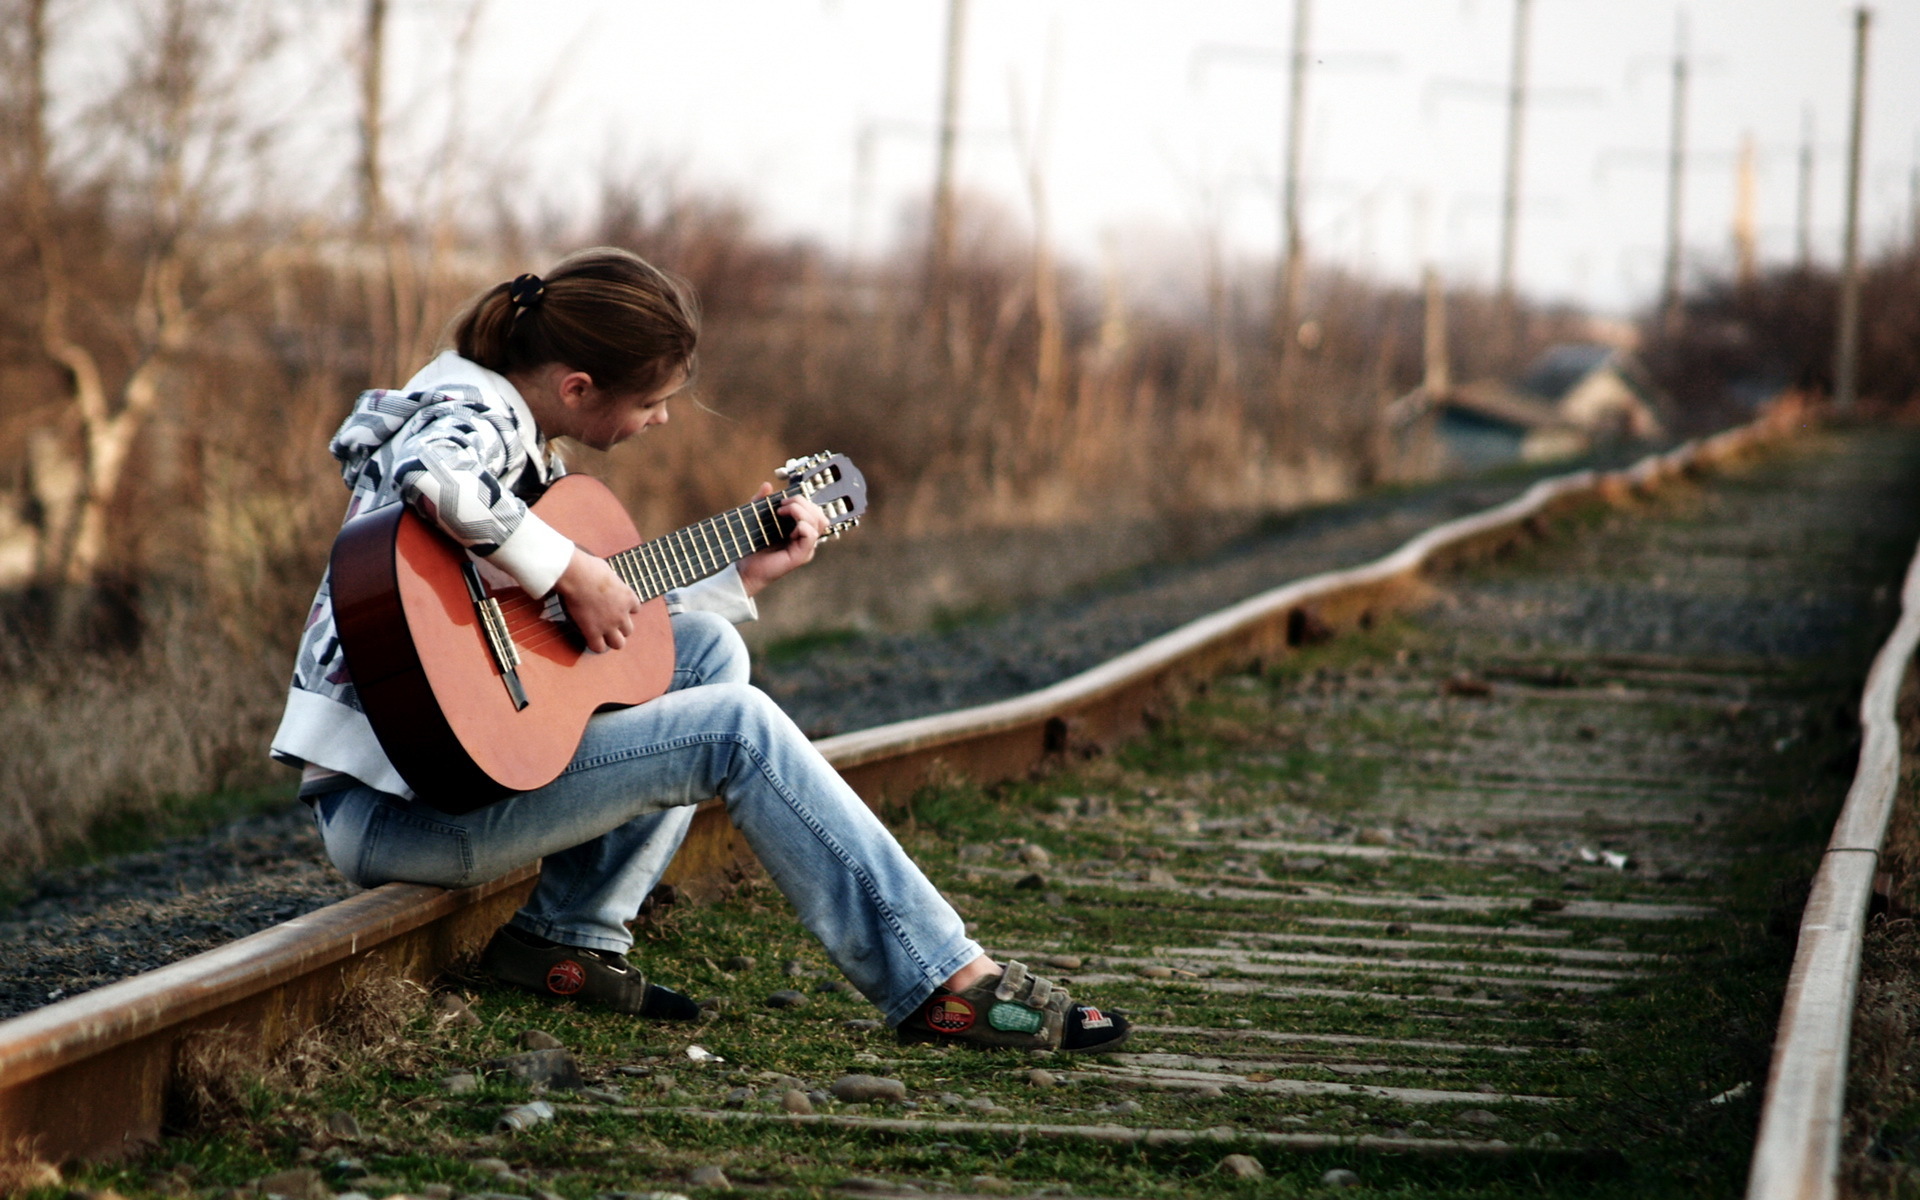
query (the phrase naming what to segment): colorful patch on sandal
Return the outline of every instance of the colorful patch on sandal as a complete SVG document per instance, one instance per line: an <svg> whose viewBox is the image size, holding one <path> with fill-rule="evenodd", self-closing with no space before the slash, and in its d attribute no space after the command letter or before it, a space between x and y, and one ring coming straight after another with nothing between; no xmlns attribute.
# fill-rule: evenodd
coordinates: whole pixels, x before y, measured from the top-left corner
<svg viewBox="0 0 1920 1200"><path fill-rule="evenodd" d="M1113 1024L1113 1020L1099 1011L1096 1007L1078 1005L1081 1016L1080 1024L1082 1029L1110 1028Z"/></svg>
<svg viewBox="0 0 1920 1200"><path fill-rule="evenodd" d="M924 1011L924 1018L929 1028L939 1033L952 1034L963 1033L974 1025L976 1018L976 1010L970 1002L959 997L947 996L930 1001Z"/></svg>
<svg viewBox="0 0 1920 1200"><path fill-rule="evenodd" d="M998 1002L989 1010L988 1019L990 1026L1001 1031L1031 1034L1040 1032L1044 1024L1044 1016L1041 1011L1012 1002Z"/></svg>
<svg viewBox="0 0 1920 1200"><path fill-rule="evenodd" d="M571 959L565 959L554 964L550 967L546 977L546 985L551 992L561 995L572 995L580 991L585 981L585 972L580 963Z"/></svg>

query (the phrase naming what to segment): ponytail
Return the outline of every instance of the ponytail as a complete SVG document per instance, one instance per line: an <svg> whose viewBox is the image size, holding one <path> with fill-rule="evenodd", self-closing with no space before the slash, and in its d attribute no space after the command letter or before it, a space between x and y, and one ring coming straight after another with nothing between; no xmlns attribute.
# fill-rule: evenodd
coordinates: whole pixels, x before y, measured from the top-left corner
<svg viewBox="0 0 1920 1200"><path fill-rule="evenodd" d="M659 387L681 371L694 372L700 317L691 285L621 248L597 247L570 254L544 276L522 275L475 296L450 325L452 343L460 355L502 375L558 362L591 376L596 386L610 392L646 391Z"/></svg>

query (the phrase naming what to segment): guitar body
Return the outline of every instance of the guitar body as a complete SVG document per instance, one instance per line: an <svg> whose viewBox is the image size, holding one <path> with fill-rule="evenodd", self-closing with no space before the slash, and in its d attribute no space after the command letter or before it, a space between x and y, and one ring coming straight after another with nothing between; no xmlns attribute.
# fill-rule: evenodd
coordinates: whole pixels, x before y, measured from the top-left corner
<svg viewBox="0 0 1920 1200"><path fill-rule="evenodd" d="M621 650L592 654L556 604L534 600L501 572L488 572L488 591L499 604L520 657L515 669L527 703L517 707L469 589L466 551L403 504L393 504L356 518L343 528L332 552L331 585L336 624L357 693L384 751L421 800L450 814L471 811L507 794L535 789L553 780L571 761L590 717L601 708L638 705L667 691L674 664L673 638L664 598L648 600L636 616L634 634ZM642 541L624 508L604 485L585 475L569 475L557 480L532 510L584 549L603 558L633 548Z"/></svg>

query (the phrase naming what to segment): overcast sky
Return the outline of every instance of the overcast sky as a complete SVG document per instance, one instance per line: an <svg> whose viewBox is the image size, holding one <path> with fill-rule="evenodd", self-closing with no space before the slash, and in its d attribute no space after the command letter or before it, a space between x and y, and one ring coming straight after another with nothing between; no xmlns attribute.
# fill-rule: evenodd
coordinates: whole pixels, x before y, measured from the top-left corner
<svg viewBox="0 0 1920 1200"><path fill-rule="evenodd" d="M771 230L883 250L930 188L946 8L945 0L577 0L564 4L495 0L484 8L467 74L477 129L518 129L512 111L545 94L539 136L523 151L544 196L588 195L599 186L601 161L673 165L685 180L738 194ZM1796 254L1797 160L1805 113L1812 112L1817 156L1812 228L1816 258L1838 260L1853 8L1836 0L1534 0L1531 82L1539 95L1527 118L1519 277L1524 290L1617 312L1650 299L1660 284L1672 59L1681 7L1694 64L1684 223L1690 267L1725 271L1731 260L1737 149L1749 134L1757 147L1757 211L1763 260L1788 261ZM1042 152L1055 237L1084 267L1145 274L1210 228L1249 257L1275 253L1292 4L1285 0L969 0L960 183L998 199L1023 228L1031 218L1014 125ZM1428 259L1456 279L1494 280L1514 0L1317 0L1310 39L1317 63L1308 85L1305 224L1310 253L1392 279L1410 279ZM1864 228L1870 248L1909 236L1911 175L1920 146L1920 1L1902 0L1876 8L1869 70ZM433 85L430 64L461 9L444 0L397 1L395 94ZM856 144L872 128L869 188L857 194Z"/></svg>

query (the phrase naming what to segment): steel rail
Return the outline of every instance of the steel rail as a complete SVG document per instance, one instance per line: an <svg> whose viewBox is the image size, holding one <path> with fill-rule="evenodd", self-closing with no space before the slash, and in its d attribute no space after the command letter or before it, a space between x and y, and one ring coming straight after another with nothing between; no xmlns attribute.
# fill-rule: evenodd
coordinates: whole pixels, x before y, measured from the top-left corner
<svg viewBox="0 0 1920 1200"><path fill-rule="evenodd" d="M1849 1045L1864 939L1882 842L1896 801L1901 768L1900 733L1895 712L1901 687L1920 640L1920 554L1917 550L1902 591L1902 615L1870 667L1859 711L1863 735L1856 773L1812 885L1803 916L1777 1031L1747 1191L1748 1200L1825 1200L1838 1194Z"/></svg>
<svg viewBox="0 0 1920 1200"><path fill-rule="evenodd" d="M195 1038L217 1030L267 1051L317 1024L355 973L374 964L422 983L479 943L523 901L537 872L532 865L480 886L457 891L393 883L185 960L0 1022L0 1147L27 1148L46 1161L112 1158L160 1136L170 1087ZM1512 502L1434 527L1377 562L1284 585L1188 624L1064 682L1013 699L825 739L817 745L871 806L897 804L928 779L955 772L988 782L1025 774L1052 757L1094 749L1137 730L1171 696L1226 668L1277 657L1302 644L1371 622L1430 593L1423 576L1543 533L1545 517L1593 502L1625 503L1686 473L1734 458L1805 423L1797 409L1783 406L1754 422L1609 472L1582 471L1540 482ZM668 879L696 895L718 889L752 862L750 853L716 801L700 810Z"/></svg>

